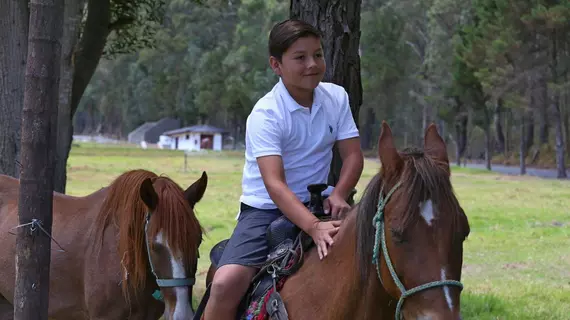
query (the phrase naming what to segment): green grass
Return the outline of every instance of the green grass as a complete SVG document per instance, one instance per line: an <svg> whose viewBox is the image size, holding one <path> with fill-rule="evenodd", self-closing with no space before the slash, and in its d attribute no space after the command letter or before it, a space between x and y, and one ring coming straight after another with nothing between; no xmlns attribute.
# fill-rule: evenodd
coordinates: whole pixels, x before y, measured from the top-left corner
<svg viewBox="0 0 570 320"><path fill-rule="evenodd" d="M462 295L463 319L570 319L570 183L566 181L544 180L530 177L502 176L486 171L454 167L452 174L453 184L461 204L470 219L471 234L465 243L463 281L465 288ZM204 170L208 172L209 182L205 196L197 206L197 215L207 232L201 250L198 279L194 299L199 299L204 289L204 277L209 265L209 250L214 244L230 235L234 227L241 187L241 173L243 166L243 155L235 152L211 153L187 156L188 171L184 172L184 157L182 152L151 149L147 150L124 146L104 146L92 144L80 144L72 149L68 165L68 193L74 195L85 195L107 185L120 173L135 168L144 168L168 175L184 187L194 182ZM366 161L363 175L357 188L361 192L378 168L378 162Z"/></svg>

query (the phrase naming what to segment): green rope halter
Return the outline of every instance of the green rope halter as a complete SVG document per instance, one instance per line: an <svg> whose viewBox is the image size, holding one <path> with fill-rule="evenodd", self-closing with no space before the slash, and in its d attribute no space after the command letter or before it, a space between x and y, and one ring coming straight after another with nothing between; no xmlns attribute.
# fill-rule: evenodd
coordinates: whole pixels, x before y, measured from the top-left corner
<svg viewBox="0 0 570 320"><path fill-rule="evenodd" d="M427 283L407 290L399 279L389 256L386 242L386 238L384 228L384 209L389 199L396 189L400 186L401 182L398 182L383 199L382 197L383 191L383 186L380 192L377 211L373 219L373 225L376 230L375 235L375 241L373 251L373 259L372 263L376 266L377 276L383 286L384 286L380 272L379 259L380 251L379 247L381 242L382 250L386 264L388 267L393 280L401 292L401 295L397 304L395 316L395 320L400 320L402 317L401 311L405 298L406 298L418 292L432 288L441 286L452 285L463 289L461 282L453 280L443 280Z"/></svg>

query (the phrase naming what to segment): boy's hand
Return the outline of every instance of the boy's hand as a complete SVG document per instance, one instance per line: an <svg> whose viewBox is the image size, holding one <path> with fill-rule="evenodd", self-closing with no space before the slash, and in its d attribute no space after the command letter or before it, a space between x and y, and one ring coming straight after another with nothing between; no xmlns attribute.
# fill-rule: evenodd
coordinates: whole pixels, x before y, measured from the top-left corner
<svg viewBox="0 0 570 320"><path fill-rule="evenodd" d="M333 193L326 199L325 198L323 205L325 214L331 214L333 219L338 219L343 217L345 213L349 211L351 208L344 198Z"/></svg>
<svg viewBox="0 0 570 320"><path fill-rule="evenodd" d="M316 245L319 257L321 260L328 255L328 246L332 246L334 242L333 239L338 232L341 221L317 221L310 230L309 234L312 238Z"/></svg>

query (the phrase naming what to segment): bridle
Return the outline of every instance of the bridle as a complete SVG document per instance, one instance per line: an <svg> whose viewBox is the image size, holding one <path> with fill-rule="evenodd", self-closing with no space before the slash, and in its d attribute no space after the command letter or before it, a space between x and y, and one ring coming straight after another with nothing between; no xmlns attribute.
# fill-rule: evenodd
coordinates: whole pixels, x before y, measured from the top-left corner
<svg viewBox="0 0 570 320"><path fill-rule="evenodd" d="M195 277L184 278L180 278L162 279L157 276L151 257L150 252L150 246L148 238L148 227L152 212L148 210L145 220L145 224L144 228L145 234L145 241L147 250L148 260L152 273L156 280L157 285L161 288L182 287L189 287L195 284ZM160 290L156 290L153 294L154 299L162 301L163 299Z"/></svg>
<svg viewBox="0 0 570 320"><path fill-rule="evenodd" d="M377 211L373 219L373 225L376 230L375 237L375 242L373 252L373 263L376 267L377 275L383 287L385 287L380 273L379 258L380 253L379 250L380 242L382 249L382 253L384 256L387 267L388 266L392 279L399 289L401 293L396 309L395 318L396 320L400 320L402 318L401 311L405 298L417 293L431 288L450 285L458 287L463 290L463 286L461 282L453 280L443 280L435 281L420 285L408 290L407 291L399 279L390 258L386 243L386 237L384 227L384 209L389 199L396 189L400 186L401 182L398 182L388 193L384 198L382 197L383 193L383 185L380 192Z"/></svg>

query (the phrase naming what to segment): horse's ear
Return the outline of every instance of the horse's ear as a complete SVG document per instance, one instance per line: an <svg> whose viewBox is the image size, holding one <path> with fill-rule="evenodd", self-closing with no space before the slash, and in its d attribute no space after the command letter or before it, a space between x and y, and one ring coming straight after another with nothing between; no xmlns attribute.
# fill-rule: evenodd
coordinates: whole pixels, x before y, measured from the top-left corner
<svg viewBox="0 0 570 320"><path fill-rule="evenodd" d="M378 142L378 155L383 167L385 171L391 171L396 170L400 167L402 160L394 144L393 137L391 130L388 124L383 120L381 133Z"/></svg>
<svg viewBox="0 0 570 320"><path fill-rule="evenodd" d="M190 204L192 208L200 201L204 194L208 183L208 178L206 172L204 171L201 177L188 188L184 193L187 200Z"/></svg>
<svg viewBox="0 0 570 320"><path fill-rule="evenodd" d="M425 134L424 141L424 153L440 162L445 162L448 166L449 164L446 145L442 138L438 133L436 125L432 123L428 127Z"/></svg>
<svg viewBox="0 0 570 320"><path fill-rule="evenodd" d="M158 202L158 195L155 190L153 186L152 182L150 178L146 178L141 184L140 189L140 194L141 198L145 204L150 210L154 210L157 206Z"/></svg>

